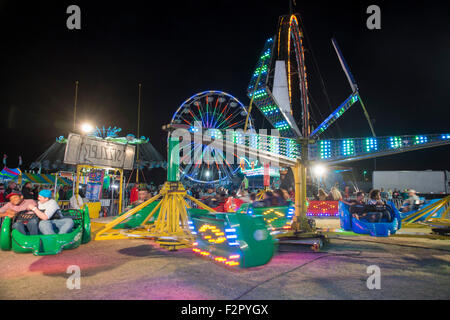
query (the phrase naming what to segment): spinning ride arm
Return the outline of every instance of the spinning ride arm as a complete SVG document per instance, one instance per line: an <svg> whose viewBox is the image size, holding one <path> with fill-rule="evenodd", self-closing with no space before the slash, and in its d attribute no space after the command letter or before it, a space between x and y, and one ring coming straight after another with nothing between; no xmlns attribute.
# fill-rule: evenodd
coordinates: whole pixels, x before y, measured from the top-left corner
<svg viewBox="0 0 450 320"><path fill-rule="evenodd" d="M413 135L397 136L361 138L338 139L320 140L313 144L309 145L309 158L311 162L323 162L329 165L334 165L354 161L373 158L422 149L446 145L450 144L450 134L432 134L430 135Z"/></svg>

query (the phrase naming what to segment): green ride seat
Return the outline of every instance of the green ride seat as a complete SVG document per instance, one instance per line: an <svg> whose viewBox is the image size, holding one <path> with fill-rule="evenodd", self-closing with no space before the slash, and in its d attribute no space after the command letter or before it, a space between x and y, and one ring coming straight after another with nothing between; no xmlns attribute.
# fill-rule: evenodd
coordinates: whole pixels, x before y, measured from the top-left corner
<svg viewBox="0 0 450 320"><path fill-rule="evenodd" d="M63 216L72 218L74 222L73 230L65 234L43 235L25 235L16 230L11 230L12 226L12 219L8 217L4 219L1 227L0 240L0 246L2 250L12 250L17 253L32 253L37 256L58 254L64 249L73 249L91 240L91 228L88 208L86 206L84 210L70 210L61 212Z"/></svg>

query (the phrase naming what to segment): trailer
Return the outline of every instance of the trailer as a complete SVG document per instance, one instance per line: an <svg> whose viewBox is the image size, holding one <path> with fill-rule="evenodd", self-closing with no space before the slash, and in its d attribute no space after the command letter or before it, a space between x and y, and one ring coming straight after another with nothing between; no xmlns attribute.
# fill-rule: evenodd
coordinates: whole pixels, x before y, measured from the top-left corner
<svg viewBox="0 0 450 320"><path fill-rule="evenodd" d="M378 189L384 188L384 190L395 189L401 190L408 189L413 189L422 194L448 194L450 189L449 185L450 171L435 171L428 170L424 171L373 171L373 188Z"/></svg>

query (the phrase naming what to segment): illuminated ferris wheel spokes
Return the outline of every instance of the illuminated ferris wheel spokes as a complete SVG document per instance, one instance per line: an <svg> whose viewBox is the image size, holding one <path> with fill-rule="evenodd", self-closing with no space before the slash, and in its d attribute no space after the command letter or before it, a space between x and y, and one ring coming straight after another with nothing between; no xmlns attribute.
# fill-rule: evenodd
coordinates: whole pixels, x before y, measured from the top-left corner
<svg viewBox="0 0 450 320"><path fill-rule="evenodd" d="M206 91L197 94L186 100L178 109L175 113L172 119L172 124L187 125L191 132L202 132L204 138L215 139L223 139L223 132L230 129L233 130L243 129L246 121L247 111L241 102L234 97L224 92L218 91ZM221 148L217 148L212 144L199 143L194 139L191 143L181 147L180 168L182 178L188 179L198 183L215 183L231 179L239 168L239 163L240 159L234 153L227 158L226 154ZM250 116L248 129L253 131L253 122Z"/></svg>

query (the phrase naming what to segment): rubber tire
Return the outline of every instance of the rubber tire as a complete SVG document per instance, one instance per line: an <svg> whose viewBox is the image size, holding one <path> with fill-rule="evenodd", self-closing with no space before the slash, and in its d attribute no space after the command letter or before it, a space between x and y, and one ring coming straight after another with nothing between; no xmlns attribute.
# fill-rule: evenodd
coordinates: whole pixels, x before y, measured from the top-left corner
<svg viewBox="0 0 450 320"><path fill-rule="evenodd" d="M83 222L82 231L83 229L82 236L82 244L88 243L91 239L91 225L90 220L88 207L86 205L84 212L82 213L83 215Z"/></svg>
<svg viewBox="0 0 450 320"><path fill-rule="evenodd" d="M7 251L11 250L11 218L7 217L5 217L1 226L0 237L0 245L1 249Z"/></svg>

